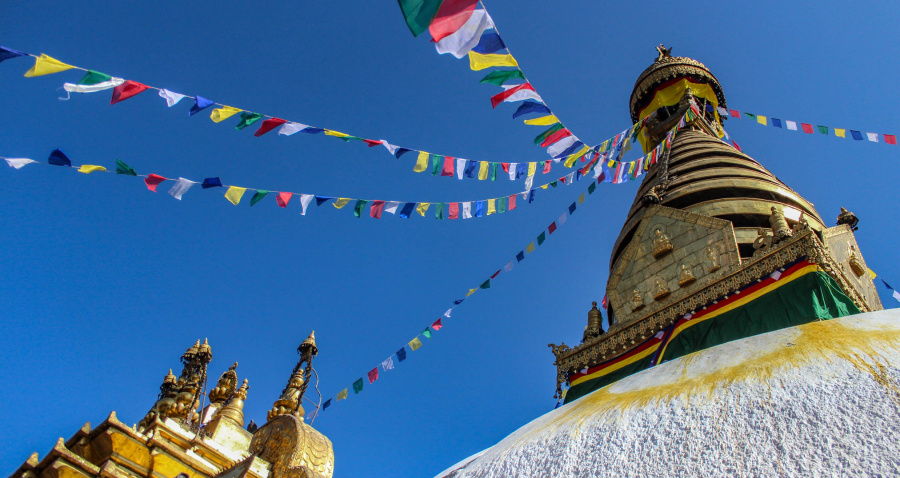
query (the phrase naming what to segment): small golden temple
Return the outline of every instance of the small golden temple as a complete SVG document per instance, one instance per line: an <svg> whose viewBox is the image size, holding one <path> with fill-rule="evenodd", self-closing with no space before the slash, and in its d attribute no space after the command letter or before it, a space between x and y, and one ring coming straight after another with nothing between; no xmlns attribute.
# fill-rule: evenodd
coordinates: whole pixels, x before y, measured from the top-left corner
<svg viewBox="0 0 900 478"><path fill-rule="evenodd" d="M95 429L88 422L67 440L60 438L50 452L40 460L36 452L12 474L12 478L331 478L334 467L334 454L330 440L305 422L302 402L312 371L312 361L318 352L313 332L298 348L300 358L281 394L267 414L267 422L258 428L252 420L245 428L243 409L249 388L247 378L240 383L236 371L238 363L231 364L206 395L207 369L213 357L210 344L198 341L181 356L182 372L177 378L170 370L163 380L157 400L138 425L128 426L118 420L115 411Z"/></svg>
<svg viewBox="0 0 900 478"><path fill-rule="evenodd" d="M569 402L631 374L683 355L730 341L804 323L883 309L854 234L859 219L843 207L834 227L828 227L812 203L790 188L755 160L722 140L727 111L725 94L718 80L704 64L689 58L671 56L671 49L659 46L657 59L637 78L630 100L630 113L645 153L670 137L671 142L645 175L613 248L606 291L609 329L604 332L596 302L589 313L582 343L574 347L550 344L556 358L558 394L568 384L565 400Z"/></svg>

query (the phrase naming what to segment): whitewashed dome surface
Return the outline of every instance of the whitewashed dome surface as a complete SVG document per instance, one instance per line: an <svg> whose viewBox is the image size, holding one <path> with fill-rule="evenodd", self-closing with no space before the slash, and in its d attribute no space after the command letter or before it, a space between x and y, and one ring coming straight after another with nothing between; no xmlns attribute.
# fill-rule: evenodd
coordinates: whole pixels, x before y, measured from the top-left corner
<svg viewBox="0 0 900 478"><path fill-rule="evenodd" d="M842 476L900 476L900 308L807 324L738 340L682 357L626 378L533 420L494 446L438 474L439 478L503 477L593 477Z"/></svg>

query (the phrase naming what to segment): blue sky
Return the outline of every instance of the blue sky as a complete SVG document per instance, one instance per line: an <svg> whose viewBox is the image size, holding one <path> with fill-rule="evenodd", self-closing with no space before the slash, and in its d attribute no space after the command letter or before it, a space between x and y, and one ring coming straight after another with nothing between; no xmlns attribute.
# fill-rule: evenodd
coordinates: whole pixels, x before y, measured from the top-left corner
<svg viewBox="0 0 900 478"><path fill-rule="evenodd" d="M35 450L43 456L59 436L70 437L86 420L98 425L114 409L127 424L138 422L154 402L162 378L195 339L208 337L215 356L209 374L215 379L236 360L238 377L251 380L245 415L260 424L290 375L297 345L315 328L320 351L316 366L324 399L335 395L410 340L459 297L508 262L585 190L587 181L541 193L534 203L507 214L466 221L355 217L326 205L301 217L297 203L278 209L272 196L255 206L228 204L221 190L191 189L182 201L147 191L140 179L33 165L21 170L0 167L0 303L4 394L0 408L10 418L0 437L7 446L0 463L10 473ZM477 84L484 72L470 72L466 61L437 55L427 39L411 37L394 2L357 2L340 10L329 2L54 2L2 2L0 44L156 86L300 122L458 157L504 162L541 161L548 156L531 142L539 131L511 118L513 106L489 107L497 87ZM705 63L721 81L730 107L759 114L835 127L898 134L895 2L703 2L677 8L669 2L646 2L636 9L625 2L568 2L560 4L497 0L487 5L513 55L551 108L581 138L597 143L629 126L628 100L635 78L652 61L659 42ZM555 370L547 343L578 343L591 301L603 298L610 253L638 184L602 185L534 255L459 307L433 339L373 385L321 414L313 425L333 440L337 476L429 476L492 444L553 406ZM57 88L81 78L77 70L36 78L22 78L32 61L18 58L0 64L1 156L44 159L53 148L62 148L74 162L113 166L117 157L141 172L195 179L218 175L225 183L326 195L437 202L497 197L521 191L522 183L465 181L412 173L412 158L394 159L382 149L309 135L252 137L252 130L234 131L235 119L216 125L204 114L189 118L187 101L169 109L153 90L111 107L106 92L59 101ZM767 128L740 119L725 126L746 151L811 202L830 224L844 205L861 218L858 240L869 267L899 285L894 218L899 147ZM897 305L881 290L886 307Z"/></svg>

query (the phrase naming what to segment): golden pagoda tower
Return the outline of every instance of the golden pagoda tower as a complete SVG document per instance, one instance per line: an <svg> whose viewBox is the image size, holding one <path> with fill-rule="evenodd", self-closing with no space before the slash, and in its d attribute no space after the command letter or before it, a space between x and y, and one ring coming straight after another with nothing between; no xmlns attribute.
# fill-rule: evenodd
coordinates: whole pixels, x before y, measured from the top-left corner
<svg viewBox="0 0 900 478"><path fill-rule="evenodd" d="M828 227L811 202L792 190L754 159L721 140L726 100L721 84L704 64L689 58L671 56L671 49L659 46L657 59L637 78L630 100L631 120L641 124L639 137L646 153L659 145L683 118L687 120L645 176L612 250L607 288L609 331L600 330L596 307L592 309L582 343L575 347L550 345L556 357L558 393L565 382L570 385L565 398L569 402L631 374L675 358L733 340L810 322L883 309L855 238L857 218L843 208L835 226Z"/></svg>
<svg viewBox="0 0 900 478"><path fill-rule="evenodd" d="M224 372L209 393L209 406L202 406L208 366L212 359L212 350L208 343L198 341L181 356L183 371L177 379L170 369L163 380L157 400L143 419L136 425L130 427L119 421L114 411L95 429L88 422L68 440L60 438L51 451L40 460L36 452L12 474L12 478L331 478L334 470L334 455L331 441L304 421L304 411L301 405L312 368L312 361L318 352L312 332L299 348L300 358L285 389L269 413L267 423L257 428L253 422L245 428L243 410L249 387L247 378L238 388L237 362Z"/></svg>

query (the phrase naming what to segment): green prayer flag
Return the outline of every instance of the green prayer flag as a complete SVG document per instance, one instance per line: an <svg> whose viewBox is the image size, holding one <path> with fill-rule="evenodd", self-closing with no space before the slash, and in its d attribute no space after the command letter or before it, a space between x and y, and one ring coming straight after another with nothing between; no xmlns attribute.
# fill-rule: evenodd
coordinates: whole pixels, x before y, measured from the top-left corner
<svg viewBox="0 0 900 478"><path fill-rule="evenodd" d="M497 202L497 212L500 213L505 213L507 210L507 204L508 198L506 197L502 197L504 198L499 198Z"/></svg>
<svg viewBox="0 0 900 478"><path fill-rule="evenodd" d="M819 133L826 135L828 135L828 130L830 129L826 126L819 125L817 126Z"/></svg>
<svg viewBox="0 0 900 478"><path fill-rule="evenodd" d="M111 76L103 73L92 70L88 70L84 77L77 83L80 85L92 85L103 82L112 80Z"/></svg>
<svg viewBox="0 0 900 478"><path fill-rule="evenodd" d="M435 218L438 219L444 219L443 211L444 209L444 204L442 203L436 203L435 206Z"/></svg>
<svg viewBox="0 0 900 478"><path fill-rule="evenodd" d="M744 114L751 118L755 119L758 117L754 114L753 114L745 112Z"/></svg>
<svg viewBox="0 0 900 478"><path fill-rule="evenodd" d="M489 289L490 287L490 278L483 283L481 284L479 288L482 289Z"/></svg>
<svg viewBox="0 0 900 478"><path fill-rule="evenodd" d="M251 199L250 206L252 206L256 204L261 200L267 195L268 195L270 191L264 190L256 190L256 191Z"/></svg>
<svg viewBox="0 0 900 478"><path fill-rule="evenodd" d="M116 174L121 174L125 175L136 176L135 170L122 161L116 158Z"/></svg>
<svg viewBox="0 0 900 478"><path fill-rule="evenodd" d="M513 79L524 79L524 76L521 70L517 69L513 70L499 70L491 72L481 79L480 83L489 83L501 86L507 81Z"/></svg>
<svg viewBox="0 0 900 478"><path fill-rule="evenodd" d="M588 193L591 194L593 193L596 188L596 184L597 183L593 182L589 185L588 189Z"/></svg>
<svg viewBox="0 0 900 478"><path fill-rule="evenodd" d="M410 30L414 36L418 36L428 29L439 8L443 0L398 0L399 5L404 16L404 18Z"/></svg>
<svg viewBox="0 0 900 478"><path fill-rule="evenodd" d="M356 394L360 393L363 389L363 379L361 378L359 379L353 383L353 389L355 394Z"/></svg>
<svg viewBox="0 0 900 478"><path fill-rule="evenodd" d="M546 237L546 232L542 232L537 238L537 241L539 246L543 244L544 241L545 243Z"/></svg>
<svg viewBox="0 0 900 478"><path fill-rule="evenodd" d="M351 141L356 140L361 141L364 139L359 137L358 137L350 135L348 136L343 136L338 138L345 141L349 143Z"/></svg>
<svg viewBox="0 0 900 478"><path fill-rule="evenodd" d="M536 137L533 144L537 145L541 144L544 140L552 134L561 129L563 129L563 125L558 122L553 125L547 130Z"/></svg>
<svg viewBox="0 0 900 478"><path fill-rule="evenodd" d="M420 334L422 335L429 339L433 338L432 337L432 333L431 331L427 326L424 331Z"/></svg>
<svg viewBox="0 0 900 478"><path fill-rule="evenodd" d="M262 114L245 112L241 112L240 121L235 129L241 130L255 123L264 117Z"/></svg>
<svg viewBox="0 0 900 478"><path fill-rule="evenodd" d="M549 186L556 188L558 184L558 180L555 180L551 182L550 181Z"/></svg>
<svg viewBox="0 0 900 478"><path fill-rule="evenodd" d="M366 200L357 200L357 201L354 207L354 216L358 218L361 217L362 211L368 201Z"/></svg>
<svg viewBox="0 0 900 478"><path fill-rule="evenodd" d="M444 155L432 154L432 176L436 176L440 173L442 169Z"/></svg>
<svg viewBox="0 0 900 478"><path fill-rule="evenodd" d="M499 166L499 163L493 162L491 163L490 164L490 180L492 181L496 181L497 177L497 170Z"/></svg>

